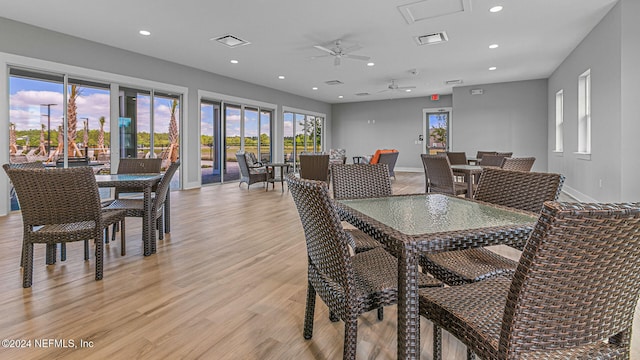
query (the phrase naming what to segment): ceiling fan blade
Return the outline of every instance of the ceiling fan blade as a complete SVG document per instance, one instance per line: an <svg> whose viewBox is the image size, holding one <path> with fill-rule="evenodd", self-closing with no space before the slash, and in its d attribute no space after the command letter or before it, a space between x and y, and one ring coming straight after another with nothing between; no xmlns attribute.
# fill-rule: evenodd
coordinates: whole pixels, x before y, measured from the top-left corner
<svg viewBox="0 0 640 360"><path fill-rule="evenodd" d="M362 49L362 46L358 44L345 48L342 49L344 53L347 53L356 51Z"/></svg>
<svg viewBox="0 0 640 360"><path fill-rule="evenodd" d="M319 45L314 45L314 49L315 48L322 51L326 52L332 55L336 55L335 51L332 50L323 46Z"/></svg>
<svg viewBox="0 0 640 360"><path fill-rule="evenodd" d="M325 54L327 55L323 55L311 56L307 58L310 60L314 60L320 58L329 57L333 55L330 54Z"/></svg>
<svg viewBox="0 0 640 360"><path fill-rule="evenodd" d="M396 90L401 90L414 89L417 87L415 86L404 86L402 87L397 87Z"/></svg>
<svg viewBox="0 0 640 360"><path fill-rule="evenodd" d="M346 54L345 57L356 60L364 61L368 61L370 58L371 57L358 55Z"/></svg>

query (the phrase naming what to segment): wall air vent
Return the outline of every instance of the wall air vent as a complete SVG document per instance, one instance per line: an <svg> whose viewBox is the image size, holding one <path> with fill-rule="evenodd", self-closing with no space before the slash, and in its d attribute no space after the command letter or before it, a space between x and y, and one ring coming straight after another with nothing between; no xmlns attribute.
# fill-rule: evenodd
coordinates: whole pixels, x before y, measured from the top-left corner
<svg viewBox="0 0 640 360"><path fill-rule="evenodd" d="M418 36L414 38L416 41L418 45L430 45L442 43L448 41L448 37L445 31L441 32L430 34Z"/></svg>
<svg viewBox="0 0 640 360"><path fill-rule="evenodd" d="M232 48L239 47L241 46L250 44L251 43L238 37L234 35L228 34L227 34L222 36L211 38L210 40L219 42L228 47Z"/></svg>
<svg viewBox="0 0 640 360"><path fill-rule="evenodd" d="M464 82L460 79L455 79L457 80L449 80L445 81L445 84L448 85L458 85L463 83Z"/></svg>
<svg viewBox="0 0 640 360"><path fill-rule="evenodd" d="M328 85L341 85L344 83L338 80L330 80L325 82Z"/></svg>

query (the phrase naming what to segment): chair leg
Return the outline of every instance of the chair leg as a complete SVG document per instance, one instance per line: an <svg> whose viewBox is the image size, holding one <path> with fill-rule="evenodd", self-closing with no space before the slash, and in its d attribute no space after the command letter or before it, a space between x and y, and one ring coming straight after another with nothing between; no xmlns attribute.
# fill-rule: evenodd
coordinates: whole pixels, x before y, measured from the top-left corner
<svg viewBox="0 0 640 360"><path fill-rule="evenodd" d="M472 352L467 346L467 360L476 360L477 358L475 354L474 352L473 354L473 350Z"/></svg>
<svg viewBox="0 0 640 360"><path fill-rule="evenodd" d="M33 269L33 257L34 247L33 243L29 243L24 246L23 261L23 288L27 288L31 287L32 283Z"/></svg>
<svg viewBox="0 0 640 360"><path fill-rule="evenodd" d="M109 233L109 228L107 225L104 230L104 240L105 244L108 244L110 240ZM114 224L112 233L115 237L116 229L116 225Z"/></svg>
<svg viewBox="0 0 640 360"><path fill-rule="evenodd" d="M156 221L156 226L158 230L158 236L159 240L164 240L164 229L163 220L163 216L160 216Z"/></svg>
<svg viewBox="0 0 640 360"><path fill-rule="evenodd" d="M308 340L312 338L313 332L314 314L316 297L316 292L311 283L308 282L307 296L306 303L305 315L304 326L303 334L304 338Z"/></svg>
<svg viewBox="0 0 640 360"><path fill-rule="evenodd" d="M377 317L379 321L382 321L384 318L384 310L382 306L377 309Z"/></svg>
<svg viewBox="0 0 640 360"><path fill-rule="evenodd" d="M56 254L57 246L56 244L46 244L46 254L45 256L46 260L46 264L49 265L55 264L57 256Z"/></svg>
<svg viewBox="0 0 640 360"><path fill-rule="evenodd" d="M125 256L126 254L126 248L125 229L125 220L124 218L121 222L120 230L121 232L121 256Z"/></svg>
<svg viewBox="0 0 640 360"><path fill-rule="evenodd" d="M442 329L438 326L435 324L433 324L433 360L442 360Z"/></svg>
<svg viewBox="0 0 640 360"><path fill-rule="evenodd" d="M95 275L95 280L101 280L103 277L103 265L104 253L103 248L104 250L104 244L102 239L95 239Z"/></svg>
<svg viewBox="0 0 640 360"><path fill-rule="evenodd" d="M84 259L85 261L89 260L89 244L88 240L84 240Z"/></svg>
<svg viewBox="0 0 640 360"><path fill-rule="evenodd" d="M357 335L357 315L355 316L350 316L345 322L345 334L343 355L343 359L356 359Z"/></svg>
<svg viewBox="0 0 640 360"><path fill-rule="evenodd" d="M66 243L61 243L60 246L60 260L62 261L66 261Z"/></svg>

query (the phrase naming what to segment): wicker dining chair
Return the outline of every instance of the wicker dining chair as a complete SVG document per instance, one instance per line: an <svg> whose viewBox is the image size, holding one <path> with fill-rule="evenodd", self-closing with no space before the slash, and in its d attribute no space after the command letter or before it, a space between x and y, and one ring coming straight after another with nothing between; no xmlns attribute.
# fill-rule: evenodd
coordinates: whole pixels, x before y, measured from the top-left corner
<svg viewBox="0 0 640 360"><path fill-rule="evenodd" d="M467 165L467 161L466 154L465 152L446 152L446 156L447 156L451 165Z"/></svg>
<svg viewBox="0 0 640 360"><path fill-rule="evenodd" d="M493 154L486 154L482 157L483 158L479 160L478 165L483 166L488 166L499 167L502 165L503 159L507 157L508 156L503 155Z"/></svg>
<svg viewBox="0 0 640 360"><path fill-rule="evenodd" d="M155 173L157 174L161 172L161 167L163 159L159 158L120 158L118 165L117 174L151 174ZM119 195L123 193L140 193L142 189L135 189L119 187L115 187L115 198L119 198Z"/></svg>
<svg viewBox="0 0 640 360"><path fill-rule="evenodd" d="M156 229L150 229L153 233L153 241L155 244L155 230L159 231L158 238L164 240L164 228L163 220L164 208L166 204L167 194L170 189L170 183L181 162L178 160L171 164L162 177L153 195L151 210L156 225ZM144 199L136 198L120 198L113 201L103 208L107 210L125 210L127 217L140 217L144 219L145 215L144 208ZM122 255L125 255L126 246L123 242L122 247Z"/></svg>
<svg viewBox="0 0 640 360"><path fill-rule="evenodd" d="M300 177L303 179L314 180L318 180L322 181L329 182L329 154L299 154L300 164Z"/></svg>
<svg viewBox="0 0 640 360"><path fill-rule="evenodd" d="M333 198L336 200L380 197L392 195L392 189L387 164L336 164L332 165L331 173L333 193ZM345 229L354 238L350 243L356 253L369 250L380 246L380 243L361 231L356 229Z"/></svg>
<svg viewBox="0 0 640 360"><path fill-rule="evenodd" d="M443 155L437 155L421 154L421 157L425 173L425 192L439 192L454 195L467 194L467 184L463 182L456 182L451 167L448 157Z"/></svg>
<svg viewBox="0 0 640 360"><path fill-rule="evenodd" d="M483 157L485 155L495 155L498 153L495 151L477 151L476 158L479 162Z"/></svg>
<svg viewBox="0 0 640 360"><path fill-rule="evenodd" d="M23 287L27 288L32 286L34 243L43 243L48 245L47 264L54 264L56 255L55 246L58 243L93 240L95 244L95 279L100 280L103 276L103 244L102 237L104 229L115 223L124 223L125 211L103 211L93 169L85 167L41 169L31 168L12 168L7 164L3 166L14 186L20 200L23 223L23 245L22 249ZM124 243L124 226L121 234Z"/></svg>
<svg viewBox="0 0 640 360"><path fill-rule="evenodd" d="M501 164L501 168L505 170L526 171L530 171L536 159L535 157L515 158L505 157Z"/></svg>
<svg viewBox="0 0 640 360"><path fill-rule="evenodd" d="M495 168L484 168L473 199L514 208L539 214L545 201L553 201L558 198L564 181L564 176L553 173L544 173L512 171ZM423 270L449 285L459 285L479 281L499 274L515 272L517 263L488 249L480 247L420 255L420 263Z"/></svg>
<svg viewBox="0 0 640 360"><path fill-rule="evenodd" d="M397 260L382 248L377 248L351 256L348 247L348 236L343 228L330 196L326 182L300 179L290 173L287 177L288 186L297 208L304 231L307 246L308 264L308 286L303 334L305 339L312 339L316 292L329 308L330 312L345 322L343 359L355 359L357 340L357 321L360 314L383 306L396 304L398 295L397 286L398 269ZM421 274L418 281L421 286L442 286L441 282Z"/></svg>
<svg viewBox="0 0 640 360"><path fill-rule="evenodd" d="M629 359L632 325L640 287L640 204L594 204L546 202L539 219L527 242L514 276L500 276L476 283L438 289L419 289L420 314L448 331L467 346L469 359L475 355L485 359ZM440 349L434 349L434 354L441 355Z"/></svg>

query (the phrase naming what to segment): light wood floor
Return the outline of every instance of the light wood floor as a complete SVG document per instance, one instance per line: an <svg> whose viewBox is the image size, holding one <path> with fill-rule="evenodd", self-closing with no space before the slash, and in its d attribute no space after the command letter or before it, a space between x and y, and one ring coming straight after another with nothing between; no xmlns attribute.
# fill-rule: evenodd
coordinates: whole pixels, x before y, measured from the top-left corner
<svg viewBox="0 0 640 360"><path fill-rule="evenodd" d="M2 339L31 340L31 349L0 349L0 359L291 359L334 359L342 357L343 323L330 323L325 305L317 301L314 338L306 342L302 336L306 283L306 255L302 228L290 195L279 190L267 192L257 183L249 190L234 183L172 193L172 233L158 244L157 254L147 257L141 256L141 219L127 219L127 256L119 256L119 242L110 244L106 250L103 281L94 281L94 260L83 262L82 243L69 244L67 261L48 266L44 266L44 246L36 246L33 288L23 290L19 263L21 236L21 217L18 212L0 219L0 332ZM378 322L374 312L362 316L359 323L358 359L394 359L396 355L396 308L386 308L384 321ZM394 193L424 192L423 174L399 173L393 183ZM465 348L458 341L445 335L445 359L465 359ZM431 359L431 325L422 320L422 359ZM35 348L37 339L73 340L76 348L49 347ZM632 359L640 359L639 344L640 331L635 332ZM92 347L81 348L80 340L93 343ZM640 323L636 314L636 330Z"/></svg>

